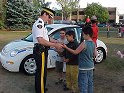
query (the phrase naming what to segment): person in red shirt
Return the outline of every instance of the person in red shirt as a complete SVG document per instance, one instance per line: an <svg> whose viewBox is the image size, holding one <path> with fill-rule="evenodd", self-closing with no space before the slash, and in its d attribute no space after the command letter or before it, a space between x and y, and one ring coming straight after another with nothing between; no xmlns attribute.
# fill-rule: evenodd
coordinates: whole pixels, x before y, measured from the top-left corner
<svg viewBox="0 0 124 93"><path fill-rule="evenodd" d="M88 16L85 21L85 26L90 26L91 25L91 21L89 17L90 16Z"/></svg>
<svg viewBox="0 0 124 93"><path fill-rule="evenodd" d="M98 36L98 28L97 24L98 20L97 22L97 17L96 16L92 16L91 19L91 25L93 30L93 34L92 39L96 45L97 47L97 41L96 43Z"/></svg>
<svg viewBox="0 0 124 93"><path fill-rule="evenodd" d="M86 23L90 23L90 20L89 15L86 19Z"/></svg>

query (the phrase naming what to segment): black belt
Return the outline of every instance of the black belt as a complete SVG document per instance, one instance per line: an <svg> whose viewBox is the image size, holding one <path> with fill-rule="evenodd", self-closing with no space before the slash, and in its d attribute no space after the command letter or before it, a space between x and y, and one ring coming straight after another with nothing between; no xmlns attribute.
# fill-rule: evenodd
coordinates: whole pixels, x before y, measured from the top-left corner
<svg viewBox="0 0 124 93"><path fill-rule="evenodd" d="M34 47L44 47L44 48L46 47L38 43L36 43L35 42Z"/></svg>
<svg viewBox="0 0 124 93"><path fill-rule="evenodd" d="M41 45L42 44L36 43L35 42L34 47L43 49L44 50L48 50L49 48L49 47Z"/></svg>

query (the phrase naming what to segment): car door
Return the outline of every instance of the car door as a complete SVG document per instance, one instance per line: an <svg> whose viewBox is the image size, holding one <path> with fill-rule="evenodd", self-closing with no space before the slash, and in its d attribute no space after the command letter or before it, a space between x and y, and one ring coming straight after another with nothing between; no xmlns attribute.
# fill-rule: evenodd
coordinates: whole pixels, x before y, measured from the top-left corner
<svg viewBox="0 0 124 93"><path fill-rule="evenodd" d="M50 49L48 51L48 59L47 68L51 68L55 67L55 63L57 59L57 53L55 48L54 47L50 47ZM53 31L55 32L51 34L50 37L51 38L56 40L59 39L59 34L60 30L55 30L57 31Z"/></svg>

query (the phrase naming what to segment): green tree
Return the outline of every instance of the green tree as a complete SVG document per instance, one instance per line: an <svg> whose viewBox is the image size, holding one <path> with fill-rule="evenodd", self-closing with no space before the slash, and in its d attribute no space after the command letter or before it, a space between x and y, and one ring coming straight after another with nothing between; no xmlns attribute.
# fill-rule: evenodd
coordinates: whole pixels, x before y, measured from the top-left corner
<svg viewBox="0 0 124 93"><path fill-rule="evenodd" d="M0 1L0 29L2 29L3 23L2 16L3 16L2 14L3 10L2 12L3 8L2 5L2 1Z"/></svg>
<svg viewBox="0 0 124 93"><path fill-rule="evenodd" d="M64 19L65 20L70 16L71 17L72 11L74 11L78 6L79 0L56 0L60 5L62 9L62 21ZM71 20L71 18L69 19Z"/></svg>
<svg viewBox="0 0 124 93"><path fill-rule="evenodd" d="M6 22L7 28L10 28L12 30L19 30L23 29L21 30L30 29L34 21L34 15L35 17L34 13L35 14L33 7L29 4L25 3L25 1L21 0L15 0L11 1L13 0L8 0L7 3L7 7L6 18Z"/></svg>
<svg viewBox="0 0 124 93"><path fill-rule="evenodd" d="M5 4L6 6L6 0L0 0L0 28L1 30L4 26L4 22L6 17L5 12L6 14L6 9Z"/></svg>
<svg viewBox="0 0 124 93"><path fill-rule="evenodd" d="M41 8L39 0L33 0L33 4L36 10L40 8Z"/></svg>
<svg viewBox="0 0 124 93"><path fill-rule="evenodd" d="M33 1L33 5L36 17L35 20L37 17L37 15L38 17L41 11L42 7L49 7L51 3L52 2L45 2L45 0L31 0ZM30 2L29 1L29 3L30 3Z"/></svg>
<svg viewBox="0 0 124 93"><path fill-rule="evenodd" d="M33 0L33 5L36 10L41 10L42 7L50 7L48 6L52 3L50 2L45 2L45 0Z"/></svg>
<svg viewBox="0 0 124 93"><path fill-rule="evenodd" d="M99 22L108 22L109 18L109 13L107 9L100 4L98 3L91 3L93 4L88 4L85 10L84 11L86 16L92 17L93 15L97 16Z"/></svg>

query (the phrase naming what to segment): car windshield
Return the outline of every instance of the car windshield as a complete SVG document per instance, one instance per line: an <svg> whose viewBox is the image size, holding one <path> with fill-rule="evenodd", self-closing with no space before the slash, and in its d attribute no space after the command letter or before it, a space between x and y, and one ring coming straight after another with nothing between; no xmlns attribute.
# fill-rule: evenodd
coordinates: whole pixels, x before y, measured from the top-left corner
<svg viewBox="0 0 124 93"><path fill-rule="evenodd" d="M32 33L31 33L26 37L21 40L32 42L33 42L33 40ZM46 27L48 31L48 32L52 30L54 28L49 27Z"/></svg>

